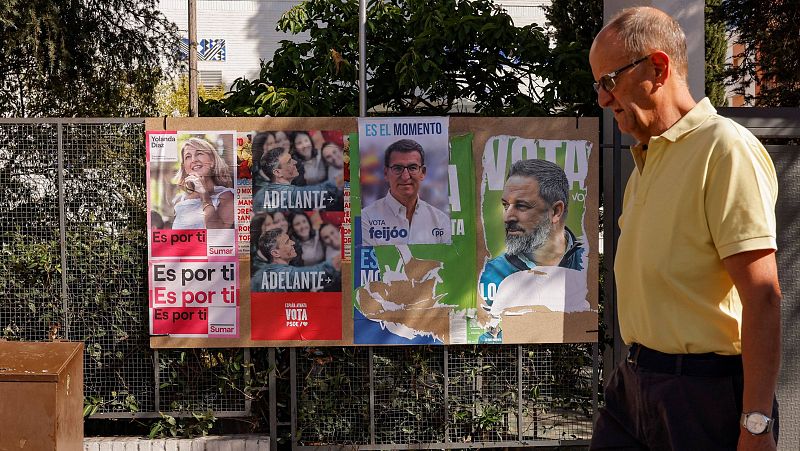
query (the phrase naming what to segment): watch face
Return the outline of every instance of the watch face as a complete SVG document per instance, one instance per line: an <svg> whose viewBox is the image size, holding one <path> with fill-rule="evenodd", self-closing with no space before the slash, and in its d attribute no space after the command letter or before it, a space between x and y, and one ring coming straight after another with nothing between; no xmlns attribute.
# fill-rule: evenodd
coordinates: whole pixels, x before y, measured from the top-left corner
<svg viewBox="0 0 800 451"><path fill-rule="evenodd" d="M745 426L748 431L754 434L759 434L764 432L767 427L768 423L768 419L764 416L756 413L747 415L745 422Z"/></svg>

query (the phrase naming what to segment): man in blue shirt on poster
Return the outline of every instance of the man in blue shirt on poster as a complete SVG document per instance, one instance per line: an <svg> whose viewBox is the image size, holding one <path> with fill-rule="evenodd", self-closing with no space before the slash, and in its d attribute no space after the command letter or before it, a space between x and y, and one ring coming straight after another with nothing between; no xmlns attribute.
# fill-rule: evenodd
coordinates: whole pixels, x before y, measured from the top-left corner
<svg viewBox="0 0 800 451"><path fill-rule="evenodd" d="M583 270L582 258L585 250L572 232L565 225L568 210L569 184L564 171L557 165L546 160L528 159L513 163L503 190L503 217L506 233L506 252L487 262L480 276L481 295L485 306L491 306L500 283L511 274L541 266L556 266L577 270Z"/></svg>

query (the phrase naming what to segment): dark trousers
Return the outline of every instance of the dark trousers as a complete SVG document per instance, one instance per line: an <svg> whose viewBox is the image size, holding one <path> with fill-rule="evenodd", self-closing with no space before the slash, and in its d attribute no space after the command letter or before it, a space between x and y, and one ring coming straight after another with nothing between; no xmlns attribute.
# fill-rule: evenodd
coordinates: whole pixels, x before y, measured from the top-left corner
<svg viewBox="0 0 800 451"><path fill-rule="evenodd" d="M612 449L617 450L735 450L740 432L739 422L742 411L743 376L740 356L723 356L715 354L691 354L681 355L665 354L634 344L627 359L616 368L605 388L605 406L600 408L591 443L590 450ZM777 442L778 430L778 405L774 400L772 416L775 420L773 433Z"/></svg>

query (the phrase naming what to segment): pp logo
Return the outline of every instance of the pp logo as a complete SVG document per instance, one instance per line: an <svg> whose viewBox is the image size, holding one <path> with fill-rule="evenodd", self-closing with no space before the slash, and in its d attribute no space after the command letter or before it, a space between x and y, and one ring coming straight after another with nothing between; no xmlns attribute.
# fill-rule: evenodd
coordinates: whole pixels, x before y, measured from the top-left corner
<svg viewBox="0 0 800 451"><path fill-rule="evenodd" d="M431 232L434 237L442 237L444 234L444 229L440 228L433 228Z"/></svg>

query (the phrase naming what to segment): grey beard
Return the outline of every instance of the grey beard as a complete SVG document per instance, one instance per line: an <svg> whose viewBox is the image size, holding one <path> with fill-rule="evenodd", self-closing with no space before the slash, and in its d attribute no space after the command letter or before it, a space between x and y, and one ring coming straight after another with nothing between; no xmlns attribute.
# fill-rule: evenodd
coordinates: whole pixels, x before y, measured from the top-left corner
<svg viewBox="0 0 800 451"><path fill-rule="evenodd" d="M534 252L543 246L548 240L553 227L551 221L546 217L543 221L539 223L531 233L527 233L523 235L510 235L507 233L505 241L506 245L506 253L514 255L525 255L532 258Z"/></svg>

